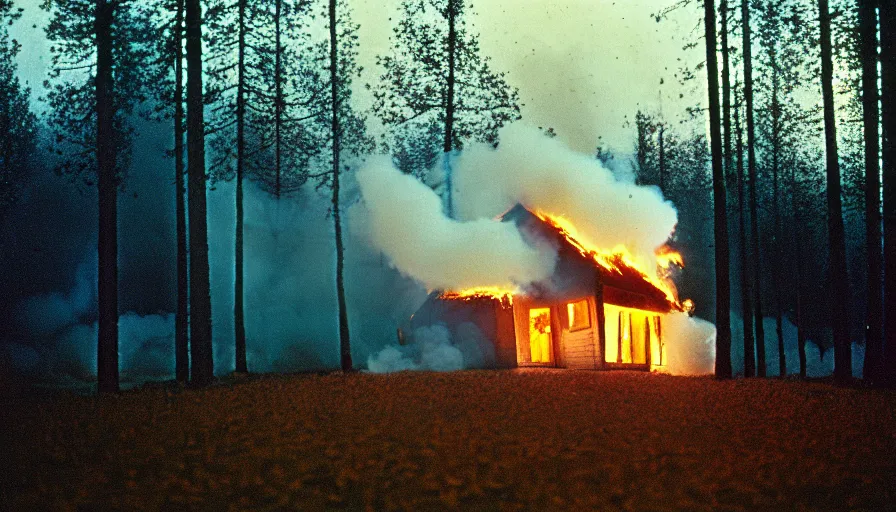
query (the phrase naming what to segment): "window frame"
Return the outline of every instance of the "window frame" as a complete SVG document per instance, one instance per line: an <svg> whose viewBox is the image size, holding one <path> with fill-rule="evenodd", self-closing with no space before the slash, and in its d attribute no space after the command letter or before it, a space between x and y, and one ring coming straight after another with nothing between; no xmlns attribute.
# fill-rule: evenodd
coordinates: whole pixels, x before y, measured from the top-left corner
<svg viewBox="0 0 896 512"><path fill-rule="evenodd" d="M577 332L590 329L593 327L590 311L590 303L587 297L578 300L574 300L566 303L566 328L567 332ZM581 325L577 327L570 325L570 314L569 316L570 307L575 308L575 304L585 302L586 320L586 324L583 326Z"/></svg>

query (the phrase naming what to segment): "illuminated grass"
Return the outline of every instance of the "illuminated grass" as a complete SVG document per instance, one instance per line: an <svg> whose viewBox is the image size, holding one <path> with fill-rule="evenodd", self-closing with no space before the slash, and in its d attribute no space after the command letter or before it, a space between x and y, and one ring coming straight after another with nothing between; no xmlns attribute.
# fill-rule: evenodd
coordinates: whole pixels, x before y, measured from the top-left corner
<svg viewBox="0 0 896 512"><path fill-rule="evenodd" d="M207 508L216 509L346 508L409 509L456 507L478 509L551 509L560 508L682 510L887 509L896 501L896 394L791 381L757 380L727 382L636 373L514 370L437 373L303 375L261 378L199 390L168 388L144 389L110 397L61 396L15 400L3 409L12 423L5 494L11 510L87 507L137 509Z"/></svg>

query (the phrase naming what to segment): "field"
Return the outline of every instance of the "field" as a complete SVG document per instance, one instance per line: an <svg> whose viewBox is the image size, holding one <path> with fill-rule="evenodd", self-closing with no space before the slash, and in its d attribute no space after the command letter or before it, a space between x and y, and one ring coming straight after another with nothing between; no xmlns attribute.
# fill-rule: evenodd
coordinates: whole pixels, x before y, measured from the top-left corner
<svg viewBox="0 0 896 512"><path fill-rule="evenodd" d="M372 509L446 509L755 510L894 510L896 501L896 393L781 380L718 380L620 372L518 370L429 373L270 376L224 382L202 391L162 385L99 398L52 392L38 398L33 392L3 399L6 448L1 501L12 510L53 509Z"/></svg>

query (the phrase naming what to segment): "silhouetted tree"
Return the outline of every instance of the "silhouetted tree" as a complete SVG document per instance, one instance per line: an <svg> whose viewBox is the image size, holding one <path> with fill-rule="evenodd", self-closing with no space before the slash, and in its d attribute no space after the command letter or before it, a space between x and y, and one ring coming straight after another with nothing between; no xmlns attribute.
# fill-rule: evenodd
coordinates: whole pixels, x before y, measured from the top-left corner
<svg viewBox="0 0 896 512"><path fill-rule="evenodd" d="M734 119L734 128L736 135L737 172L738 230L738 240L739 256L743 337L744 377L755 377L756 373L755 348L755 342L753 336L753 327L751 293L751 281L749 273L750 264L748 256L748 242L746 232L746 184L747 178L745 174L743 133L740 113L742 109L738 90L739 84L735 82L734 93L735 100Z"/></svg>
<svg viewBox="0 0 896 512"><path fill-rule="evenodd" d="M756 132L755 128L752 59L752 32L749 0L741 0L741 24L744 82L744 96L746 115L748 166L748 170L750 189L749 197L750 219L750 238L753 284L753 307L757 365L757 376L765 378L767 370L766 361L761 290L761 271L757 198L758 176L756 164Z"/></svg>
<svg viewBox="0 0 896 512"><path fill-rule="evenodd" d="M294 193L307 181L309 161L323 150L309 126L320 112L309 113L309 106L327 95L311 69L316 50L309 41L308 23L313 17L309 11L310 2L303 0L276 0L266 3L238 1L216 3L208 16L210 57L209 86L206 100L212 108L210 128L213 153L212 175L217 179L236 179L235 206L236 210L234 316L236 368L238 372L247 372L244 309L244 274L243 270L244 220L243 190L244 178L248 178L277 198Z"/></svg>
<svg viewBox="0 0 896 512"><path fill-rule="evenodd" d="M851 348L848 325L848 309L849 295L847 276L839 162L838 158L833 86L833 63L832 59L830 18L828 0L818 0L821 59L821 82L823 95L826 157L829 252L829 275L833 294L835 298L832 302L832 321L835 355L834 375L836 380L844 383L851 375Z"/></svg>
<svg viewBox="0 0 896 512"><path fill-rule="evenodd" d="M189 378L188 330L189 326L188 310L188 296L189 290L188 271L187 236L186 214L185 151L184 143L185 131L184 79L183 65L184 59L184 0L176 0L176 12L174 28L171 32L175 63L174 67L175 83L173 100L174 108L173 122L174 126L175 193L176 197L177 292L175 324L175 355L176 379L180 382L186 382Z"/></svg>
<svg viewBox="0 0 896 512"><path fill-rule="evenodd" d="M732 377L731 358L729 251L727 209L726 177L724 172L720 105L719 94L719 73L716 52L716 20L714 0L704 0L705 28L710 125L710 141L713 173L716 288L716 346L715 373L718 378L728 378Z"/></svg>
<svg viewBox="0 0 896 512"><path fill-rule="evenodd" d="M884 247L884 312L896 311L896 105L893 100L896 96L896 5L888 0L879 3L880 29L881 110L882 142L882 175L883 197ZM896 314L885 314L884 337L884 354L883 381L892 386L896 386Z"/></svg>
<svg viewBox="0 0 896 512"><path fill-rule="evenodd" d="M98 389L102 392L117 391L119 387L118 362L118 276L117 195L123 172L127 168L132 131L127 118L144 98L147 75L141 65L149 61L148 46L134 43L148 37L148 27L142 14L129 0L44 0L42 7L50 13L50 21L46 28L47 37L51 44L51 67L45 86L49 89L47 97L49 108L48 123L55 133L55 152L61 157L57 168L58 172L81 178L91 187L95 182L98 189Z"/></svg>
<svg viewBox="0 0 896 512"><path fill-rule="evenodd" d="M436 162L429 159L433 152L430 148L441 142L445 174L445 195L447 211L451 216L453 207L449 154L467 142L478 141L497 145L499 129L505 124L520 118L518 91L505 82L504 74L494 72L487 57L482 58L477 35L469 30L466 23L467 9L472 7L461 0L402 0L401 17L393 35L391 55L377 57L378 64L385 69L380 85L374 88L374 111L390 131L389 145L406 154L421 157L410 160L405 158L398 161L404 171L422 176ZM440 126L441 138L435 140L432 125Z"/></svg>
<svg viewBox="0 0 896 512"><path fill-rule="evenodd" d="M329 154L325 161L327 170L315 175L320 186L330 188L336 253L336 286L338 306L338 320L340 339L340 358L342 371L350 371L353 367L351 352L349 324L344 281L344 248L342 228L341 175L350 168L350 162L373 150L373 141L366 135L365 120L353 111L350 103L352 80L361 72L357 62L357 25L352 22L349 10L343 3L336 0L329 0L326 17L329 31L327 77L324 82L330 93L322 105L325 115L319 117L323 124L322 131L330 143Z"/></svg>
<svg viewBox="0 0 896 512"><path fill-rule="evenodd" d="M865 218L867 254L867 300L865 342L865 355L863 377L866 381L873 383L878 382L882 355L882 341L883 329L882 262L880 198L880 169L879 114L878 73L877 0L858 0L861 46L863 124L864 138L865 194Z"/></svg>
<svg viewBox="0 0 896 512"><path fill-rule="evenodd" d="M758 21L758 41L760 48L757 65L760 89L759 100L759 128L760 136L756 142L761 151L762 168L770 178L771 226L763 231L769 233L768 253L774 263L770 265L771 289L774 307L778 351L779 375L785 376L787 371L783 326L783 318L788 308L788 263L790 256L783 230L787 189L784 185L783 170L795 164L801 146L808 142L803 125L817 120L813 111L802 106L796 97L804 90L808 55L804 42L812 37L797 5L787 2L755 2Z"/></svg>
<svg viewBox="0 0 896 512"><path fill-rule="evenodd" d="M221 155L219 161L212 165L212 176L227 179L233 170L235 182L234 293L234 325L235 371L244 373L248 371L246 352L244 305L244 226L243 181L245 173L246 147L246 66L247 0L236 0L236 2L217 2L211 5L204 18L207 26L206 35L212 56L204 60L211 63L205 101L213 106L214 121L208 131L214 134L212 145L219 148ZM232 79L235 70L235 84Z"/></svg>
<svg viewBox="0 0 896 512"><path fill-rule="evenodd" d="M202 19L200 0L185 0L187 80L187 157L188 187L189 272L190 338L191 366L190 381L197 385L206 385L213 380L212 326L208 248L205 155L205 133L203 91Z"/></svg>
<svg viewBox="0 0 896 512"><path fill-rule="evenodd" d="M161 122L171 122L173 126L173 149L168 153L174 159L174 169L176 244L176 270L177 290L175 318L175 377L178 382L185 382L189 379L188 328L188 273L186 223L186 200L184 146L185 123L183 71L184 45L184 0L162 0L158 5L151 5L151 21L159 35L153 38L153 59L147 69L152 84L153 106L147 114L149 119Z"/></svg>
<svg viewBox="0 0 896 512"><path fill-rule="evenodd" d="M33 156L36 146L36 118L30 109L29 103L30 89L21 85L17 75L17 66L15 60L22 47L18 41L10 38L7 27L20 18L23 9L14 9L12 0L0 0L0 133L4 134L0 146L0 220L6 212L18 199L20 185L34 164Z"/></svg>

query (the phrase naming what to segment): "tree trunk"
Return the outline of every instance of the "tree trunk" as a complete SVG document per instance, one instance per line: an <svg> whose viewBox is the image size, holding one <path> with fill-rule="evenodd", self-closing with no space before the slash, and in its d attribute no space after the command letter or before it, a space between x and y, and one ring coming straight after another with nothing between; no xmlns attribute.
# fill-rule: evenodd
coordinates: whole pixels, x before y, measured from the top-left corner
<svg viewBox="0 0 896 512"><path fill-rule="evenodd" d="M795 299L795 312L796 320L800 378L805 379L807 375L807 364L805 347L806 343L805 331L802 321L803 317L802 313L803 267L803 247L800 232L804 225L803 219L800 214L799 193L797 186L795 169L791 165L790 184L791 188L793 217L792 228L792 234L795 250L796 284Z"/></svg>
<svg viewBox="0 0 896 512"><path fill-rule="evenodd" d="M235 359L235 372L248 373L246 348L244 293L244 218L243 187L245 152L245 66L246 0L239 0L238 9L238 75L236 105L237 139L237 147L235 207L236 218L235 237L234 321Z"/></svg>
<svg viewBox="0 0 896 512"><path fill-rule="evenodd" d="M881 92L881 113L883 133L882 144L883 165L882 170L883 197L884 247L884 311L896 311L896 111L894 103L896 96L896 5L890 1L880 2L880 49L882 87ZM882 381L891 386L896 386L896 314L885 314L884 362L882 372Z"/></svg>
<svg viewBox="0 0 896 512"><path fill-rule="evenodd" d="M174 36L175 60L174 129L175 143L174 148L175 168L177 260L177 300L175 320L175 367L176 381L184 383L189 377L188 333L188 273L185 195L186 191L184 177L184 138L185 132L184 121L183 58L183 40L184 0L177 0Z"/></svg>
<svg viewBox="0 0 896 512"><path fill-rule="evenodd" d="M773 220L774 229L772 250L776 264L772 270L773 290L775 301L775 312L776 330L779 361L779 377L785 377L787 372L786 367L786 359L783 332L783 303L781 291L782 280L781 271L781 264L783 260L783 252L781 246L782 236L779 177L780 155L782 143L781 138L781 106L779 98L780 79L777 64L777 57L775 49L770 49L770 62L772 70L772 146Z"/></svg>
<svg viewBox="0 0 896 512"><path fill-rule="evenodd" d="M844 230L842 211L840 173L838 156L833 86L833 69L831 41L830 17L828 7L828 0L818 0L820 32L821 62L821 77L824 111L826 163L829 251L829 270L832 289L831 319L832 323L835 355L834 375L836 382L846 382L851 376L851 350L848 326L848 285L847 281Z"/></svg>
<svg viewBox="0 0 896 512"><path fill-rule="evenodd" d="M879 132L878 55L876 0L859 0L862 72L862 93L866 190L865 198L866 206L867 282L867 305L865 338L866 346L863 377L865 381L873 384L878 381L882 352L883 300L881 284L883 280L882 263L880 196L881 191L879 157L880 146Z"/></svg>
<svg viewBox="0 0 896 512"><path fill-rule="evenodd" d="M715 265L716 271L716 320L717 328L715 373L718 378L728 378L732 377L731 357L729 258L726 190L723 163L719 93L718 68L716 56L716 22L714 0L704 0L705 14L705 30L710 122L710 137L712 158L714 202Z"/></svg>
<svg viewBox="0 0 896 512"><path fill-rule="evenodd" d="M750 284L748 250L746 231L746 203L745 190L746 186L745 169L743 164L744 148L739 106L735 110L735 128L737 136L737 152L738 158L737 173L739 228L740 274L743 330L744 372L744 377L754 377L756 372L752 321L752 306L750 296ZM735 103L739 104L736 86L735 87Z"/></svg>
<svg viewBox="0 0 896 512"><path fill-rule="evenodd" d="M332 152L332 198L336 251L336 274L340 343L341 367L343 371L351 371L353 366L350 343L350 335L344 284L344 251L342 235L340 204L340 145L341 139L338 62L337 19L336 6L338 0L329 0L330 59Z"/></svg>
<svg viewBox="0 0 896 512"><path fill-rule="evenodd" d="M724 167L725 175L729 185L733 184L734 180L732 179L733 167L732 142L731 131L731 95L730 72L730 56L728 38L728 0L720 0L721 32L721 49L723 66L722 69L722 118L724 138L723 143Z"/></svg>
<svg viewBox="0 0 896 512"><path fill-rule="evenodd" d="M204 133L202 48L200 0L186 0L187 99L187 150L188 170L189 278L191 373L190 378L192 383L201 386L210 383L213 379L212 329L208 248L206 183Z"/></svg>
<svg viewBox="0 0 896 512"><path fill-rule="evenodd" d="M454 148L454 140L455 88L456 46L456 4L457 0L447 0L448 28L448 68L447 89L445 101L445 126L443 150L443 167L445 172L446 194L446 205L447 215L453 219L454 214L453 191L453 172L451 168L450 155Z"/></svg>
<svg viewBox="0 0 896 512"><path fill-rule="evenodd" d="M746 103L748 163L748 168L750 187L750 195L749 200L751 227L752 264L754 304L754 316L757 365L757 376L766 377L766 357L761 292L761 270L758 217L757 210L757 176L755 146L755 129L753 95L751 34L749 0L742 0L742 26L744 70L744 98Z"/></svg>
<svg viewBox="0 0 896 512"><path fill-rule="evenodd" d="M647 141L648 137L646 116L639 110L636 114L637 148L637 155L638 175L635 182L639 185L643 185L648 181L644 179L648 176L648 163L647 159L649 150ZM659 175L659 184L661 192L666 193L662 179L662 174Z"/></svg>
<svg viewBox="0 0 896 512"><path fill-rule="evenodd" d="M94 27L97 47L95 88L96 86L97 138L98 210L98 314L98 391L103 392L115 392L119 391L118 346L118 277L117 198L118 182L114 127L115 109L113 74L113 55L112 26L114 18L114 5L109 0L96 0Z"/></svg>

